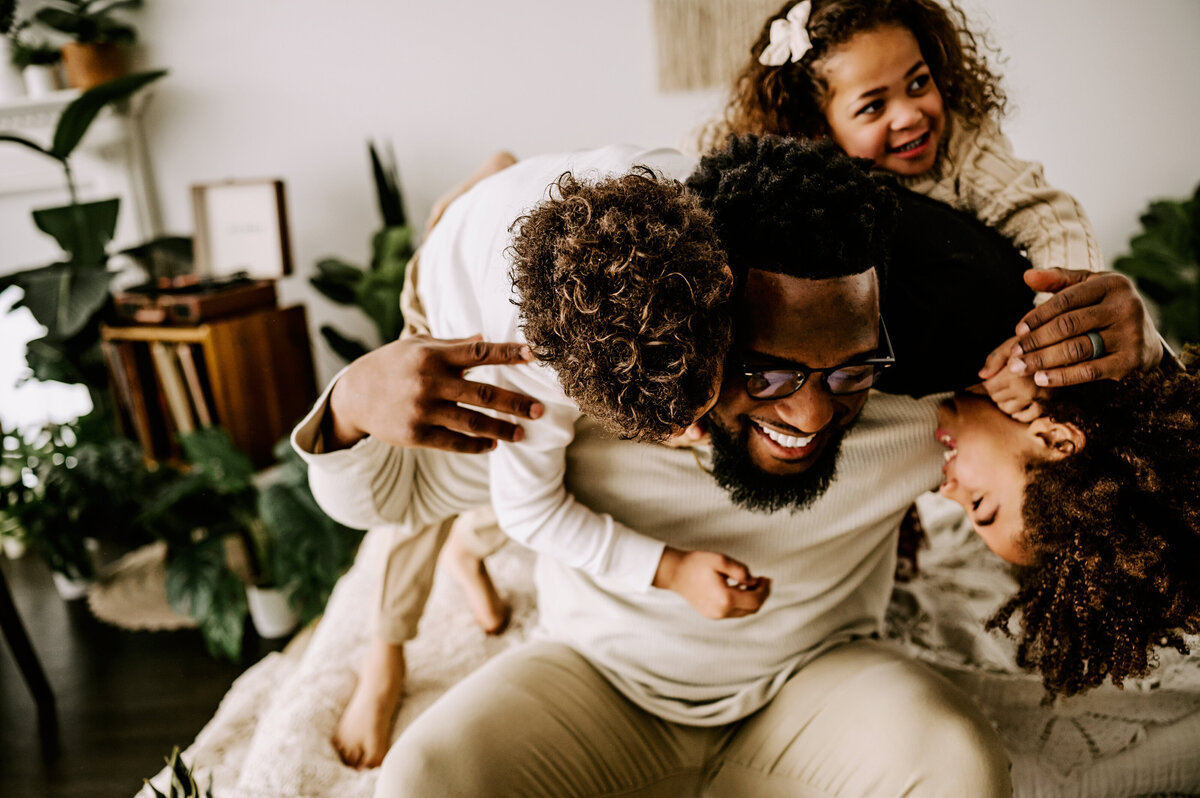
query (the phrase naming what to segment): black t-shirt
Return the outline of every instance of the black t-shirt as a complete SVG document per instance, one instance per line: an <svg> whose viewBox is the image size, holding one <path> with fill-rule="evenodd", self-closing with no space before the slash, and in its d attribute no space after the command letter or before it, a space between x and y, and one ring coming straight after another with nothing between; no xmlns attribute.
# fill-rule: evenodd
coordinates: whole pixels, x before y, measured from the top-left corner
<svg viewBox="0 0 1200 798"><path fill-rule="evenodd" d="M1032 308L1033 292L1023 283L1022 274L1031 265L1010 241L969 214L907 190L896 190L901 207L890 262L882 276L881 308L896 355L896 365L887 370L876 387L885 392L918 396L964 388L979 381L977 373L992 350L1010 336L1021 317Z"/></svg>

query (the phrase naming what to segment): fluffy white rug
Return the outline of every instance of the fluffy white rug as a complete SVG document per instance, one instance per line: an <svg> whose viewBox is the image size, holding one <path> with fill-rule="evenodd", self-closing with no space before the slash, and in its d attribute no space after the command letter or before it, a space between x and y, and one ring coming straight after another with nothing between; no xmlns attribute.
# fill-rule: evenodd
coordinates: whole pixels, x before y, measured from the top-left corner
<svg viewBox="0 0 1200 798"><path fill-rule="evenodd" d="M1109 687L1043 708L1039 680L1016 671L1009 642L983 632L982 623L1013 585L1002 563L987 552L957 512L932 495L920 503L932 546L921 553L921 578L897 589L889 612L887 636L936 667L971 694L997 726L1012 754L1015 795L1019 798L1081 798L1200 793L1200 659L1165 656L1155 677L1120 690ZM215 715L184 755L205 782L212 774L215 798L366 798L372 794L376 774L343 767L328 740L351 693L368 635L372 588L379 576L381 536L368 534L353 568L338 584L325 615L305 650L271 655L236 680ZM501 591L515 604L512 625L502 638L488 638L474 625L451 580L438 577L417 638L408 647L409 678L396 734L449 687L495 654L526 639L536 622L531 573L533 556L511 544L489 559L489 568ZM165 773L153 780L161 788Z"/></svg>

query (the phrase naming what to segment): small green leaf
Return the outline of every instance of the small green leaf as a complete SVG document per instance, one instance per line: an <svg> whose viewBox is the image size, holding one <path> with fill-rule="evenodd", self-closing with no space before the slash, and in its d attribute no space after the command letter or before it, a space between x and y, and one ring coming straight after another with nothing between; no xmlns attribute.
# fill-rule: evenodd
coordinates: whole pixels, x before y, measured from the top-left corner
<svg viewBox="0 0 1200 798"><path fill-rule="evenodd" d="M54 157L64 160L68 158L85 134L96 116L107 104L127 98L140 89L166 75L166 69L130 74L87 90L63 110L56 128L51 153Z"/></svg>
<svg viewBox="0 0 1200 798"><path fill-rule="evenodd" d="M348 338L329 325L323 325L320 329L321 334L326 342L335 353L348 362L351 362L368 353L369 349L359 340Z"/></svg>
<svg viewBox="0 0 1200 798"><path fill-rule="evenodd" d="M73 263L83 267L104 268L107 261L107 247L115 233L120 204L119 198L86 203L34 210L33 219L37 227L54 238L68 255Z"/></svg>

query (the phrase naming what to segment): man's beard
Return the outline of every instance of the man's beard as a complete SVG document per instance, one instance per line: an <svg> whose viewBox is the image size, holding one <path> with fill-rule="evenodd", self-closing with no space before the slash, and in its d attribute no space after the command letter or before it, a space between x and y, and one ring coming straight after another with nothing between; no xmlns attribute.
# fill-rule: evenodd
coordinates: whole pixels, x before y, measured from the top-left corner
<svg viewBox="0 0 1200 798"><path fill-rule="evenodd" d="M839 449L846 430L838 429L809 469L798 474L780 475L767 473L753 463L749 451L750 424L745 424L737 436L720 426L710 414L709 427L713 449L713 475L718 484L727 491L736 505L752 511L770 513L786 509L796 512L808 507L828 489L836 472Z"/></svg>

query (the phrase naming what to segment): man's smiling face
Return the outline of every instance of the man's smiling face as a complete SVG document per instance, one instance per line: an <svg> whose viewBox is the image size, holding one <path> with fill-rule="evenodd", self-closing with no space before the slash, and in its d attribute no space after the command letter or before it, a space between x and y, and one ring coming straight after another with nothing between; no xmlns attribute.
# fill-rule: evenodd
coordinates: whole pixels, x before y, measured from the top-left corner
<svg viewBox="0 0 1200 798"><path fill-rule="evenodd" d="M833 474L838 444L843 432L854 423L867 399L867 392L833 396L819 373L812 375L796 393L774 400L754 399L747 392L741 365L755 366L829 368L872 354L879 345L879 291L875 270L840 278L809 280L752 269L748 273L742 313L742 331L731 354L719 401L710 413L714 440L714 469L719 482L734 493L735 501L755 509L772 510L803 507L823 491Z"/></svg>

